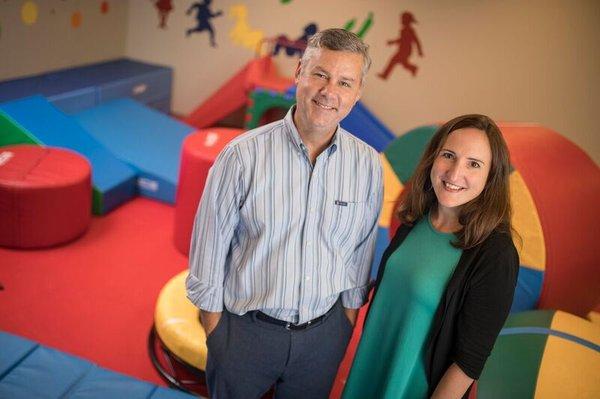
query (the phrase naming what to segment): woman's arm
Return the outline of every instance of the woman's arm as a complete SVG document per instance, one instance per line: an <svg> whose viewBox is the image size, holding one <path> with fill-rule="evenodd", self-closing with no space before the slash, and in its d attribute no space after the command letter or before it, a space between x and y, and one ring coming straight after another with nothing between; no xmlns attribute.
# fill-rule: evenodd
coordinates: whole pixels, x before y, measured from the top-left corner
<svg viewBox="0 0 600 399"><path fill-rule="evenodd" d="M456 363L452 363L450 367L447 370L438 384L431 398L434 399L461 399L463 396L474 380L465 374Z"/></svg>

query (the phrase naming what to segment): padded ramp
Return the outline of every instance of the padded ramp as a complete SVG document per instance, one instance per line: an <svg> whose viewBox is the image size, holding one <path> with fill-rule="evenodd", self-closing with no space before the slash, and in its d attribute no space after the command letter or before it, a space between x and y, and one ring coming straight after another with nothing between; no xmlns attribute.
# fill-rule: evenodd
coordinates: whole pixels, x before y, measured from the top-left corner
<svg viewBox="0 0 600 399"><path fill-rule="evenodd" d="M193 128L161 113L151 109L131 99L118 99L76 114L72 117L96 139L120 159L136 169L138 173L138 185L139 193L144 196L170 203L175 203L175 196L179 171L179 162L182 144L185 137L192 132Z"/></svg>
<svg viewBox="0 0 600 399"><path fill-rule="evenodd" d="M57 109L42 96L30 97L0 104L0 125L3 133L5 129L9 134L0 136L0 145L23 143L32 143L67 148L75 151L86 157L92 165L92 179L94 190L93 212L97 214L103 214L135 196L135 171L110 153L103 145L92 137L77 123Z"/></svg>
<svg viewBox="0 0 600 399"><path fill-rule="evenodd" d="M396 136L378 119L374 115L363 103L359 101L355 105L350 113L339 123L342 127L373 147L379 152L382 152L387 146Z"/></svg>
<svg viewBox="0 0 600 399"><path fill-rule="evenodd" d="M6 333L0 331L0 398L22 399L39 398L57 399L62 398L93 399L116 398L139 399L188 399L193 397L182 392L162 388L97 366L83 359L49 348L37 344L29 340Z"/></svg>

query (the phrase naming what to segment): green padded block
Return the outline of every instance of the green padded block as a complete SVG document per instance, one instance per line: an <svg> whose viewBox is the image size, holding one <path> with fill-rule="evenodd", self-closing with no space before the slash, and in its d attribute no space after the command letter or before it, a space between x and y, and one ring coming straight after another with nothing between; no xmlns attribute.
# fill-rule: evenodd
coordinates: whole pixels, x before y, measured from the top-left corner
<svg viewBox="0 0 600 399"><path fill-rule="evenodd" d="M402 183L406 184L409 179L412 175L425 149L426 145L437 130L439 126L435 125L421 127L411 130L393 141L389 144L384 153L394 171Z"/></svg>
<svg viewBox="0 0 600 399"><path fill-rule="evenodd" d="M477 385L477 399L534 398L535 390L540 366L547 339L546 335L533 334L503 335L497 339L495 346L485 366Z"/></svg>
<svg viewBox="0 0 600 399"><path fill-rule="evenodd" d="M20 144L42 144L34 138L26 129L22 127L9 116L2 111L0 111L0 146Z"/></svg>
<svg viewBox="0 0 600 399"><path fill-rule="evenodd" d="M289 109L295 103L295 99L293 95L278 93L258 89L250 93L251 105L247 111L247 118L245 126L247 130L258 127L263 114L270 109L275 108Z"/></svg>
<svg viewBox="0 0 600 399"><path fill-rule="evenodd" d="M535 310L533 311L528 311L515 313L510 315L505 324L503 328L522 327L535 327L550 328L552 323L553 318L556 310Z"/></svg>

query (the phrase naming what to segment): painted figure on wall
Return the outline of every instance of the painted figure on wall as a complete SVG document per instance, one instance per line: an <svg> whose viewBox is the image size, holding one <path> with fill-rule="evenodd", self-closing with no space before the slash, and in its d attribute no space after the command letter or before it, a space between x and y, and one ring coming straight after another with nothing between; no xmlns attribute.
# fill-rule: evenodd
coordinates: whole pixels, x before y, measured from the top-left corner
<svg viewBox="0 0 600 399"><path fill-rule="evenodd" d="M213 13L210 7L212 0L205 0L202 2L196 2L192 4L186 12L186 15L190 15L196 9L196 16L195 16L197 23L196 27L188 29L186 32L186 36L196 32L200 33L204 31L209 31L210 44L212 47L216 47L215 34L214 29L210 21L211 19L222 15L222 11L218 11Z"/></svg>
<svg viewBox="0 0 600 399"><path fill-rule="evenodd" d="M229 16L235 20L235 24L229 33L230 40L236 45L245 47L253 51L257 51L265 35L263 31L252 27L248 22L248 10L246 5L242 4L237 4L229 7Z"/></svg>
<svg viewBox="0 0 600 399"><path fill-rule="evenodd" d="M289 56L295 56L293 55L301 56L307 44L309 38L315 34L318 30L317 24L313 23L305 25L303 34L301 36L294 40L289 39L286 35L281 35L277 37L274 49L273 50L273 55L277 55L281 49L285 49L285 53Z"/></svg>
<svg viewBox="0 0 600 399"><path fill-rule="evenodd" d="M154 4L158 12L159 18L159 28L166 29L167 27L166 23L168 16L173 9L172 0L157 0Z"/></svg>
<svg viewBox="0 0 600 399"><path fill-rule="evenodd" d="M374 15L372 12L369 12L367 18L363 22L360 28L355 32L354 31L357 20L356 18L351 19L345 24L344 29L349 31L353 31L359 38L363 38L371 27L373 23L373 19Z"/></svg>
<svg viewBox="0 0 600 399"><path fill-rule="evenodd" d="M411 73L413 77L417 75L418 66L413 64L409 60L413 49L413 45L416 46L419 57L423 57L423 53L420 41L412 25L417 22L412 13L408 12L403 12L400 17L401 24L400 35L397 39L392 39L387 42L388 45L398 45L398 50L390 59L386 68L382 73L376 75L383 79L387 80L392 70L396 64L400 64Z"/></svg>

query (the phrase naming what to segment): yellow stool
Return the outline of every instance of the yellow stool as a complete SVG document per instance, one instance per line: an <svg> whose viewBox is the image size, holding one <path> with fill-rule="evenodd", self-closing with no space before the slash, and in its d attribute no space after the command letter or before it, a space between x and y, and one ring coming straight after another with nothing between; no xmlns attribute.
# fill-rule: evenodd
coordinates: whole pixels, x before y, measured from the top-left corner
<svg viewBox="0 0 600 399"><path fill-rule="evenodd" d="M153 364L163 379L170 385L191 393L207 395L204 374L207 359L206 336L199 320L199 310L186 298L185 280L189 271L185 270L170 279L160 292L156 303L154 323L149 335L148 344L149 353Z"/></svg>

